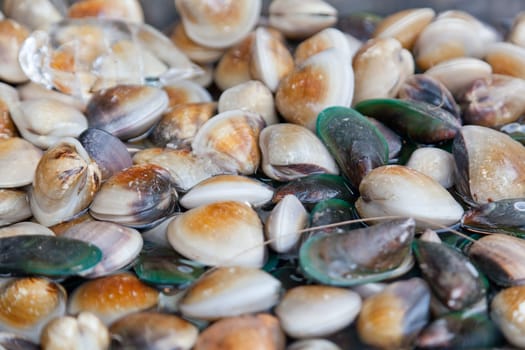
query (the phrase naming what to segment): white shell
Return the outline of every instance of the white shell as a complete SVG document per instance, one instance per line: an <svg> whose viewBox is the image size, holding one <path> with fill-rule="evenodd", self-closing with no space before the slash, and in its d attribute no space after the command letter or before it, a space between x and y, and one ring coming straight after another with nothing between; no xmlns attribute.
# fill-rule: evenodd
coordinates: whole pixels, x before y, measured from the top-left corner
<svg viewBox="0 0 525 350"><path fill-rule="evenodd" d="M279 201L272 210L265 223L265 232L267 237L270 241L270 246L277 252L282 253L290 251L300 240L302 232L299 232L307 226L309 217L308 213L302 204L296 196L292 194L288 194Z"/></svg>
<svg viewBox="0 0 525 350"><path fill-rule="evenodd" d="M491 45L487 48L485 59L491 66L494 73L503 74L525 79L525 48L519 46L511 43L503 42L499 42Z"/></svg>
<svg viewBox="0 0 525 350"><path fill-rule="evenodd" d="M264 264L265 256L265 250L262 224L256 212L245 203L229 201L231 202L217 202L188 210L170 222L167 234L169 242L177 252L191 259L207 265L216 266L237 266L260 267Z"/></svg>
<svg viewBox="0 0 525 350"><path fill-rule="evenodd" d="M43 152L32 144L24 139L16 137L0 140L0 188L9 188L25 186L33 182L35 171L39 162L42 157Z"/></svg>
<svg viewBox="0 0 525 350"><path fill-rule="evenodd" d="M301 286L288 290L275 310L278 317L285 332L290 336L296 338L307 338L327 335L335 332L347 326L353 322L360 310L361 306L361 299L359 295L353 291L341 288L326 286L313 286Z"/></svg>
<svg viewBox="0 0 525 350"><path fill-rule="evenodd" d="M190 318L205 319L215 319L240 315L250 313L264 311L274 306L279 300L279 295L281 284L276 278L264 271L255 268L239 267L221 267L204 276L191 286L179 304L182 314Z"/></svg>
<svg viewBox="0 0 525 350"><path fill-rule="evenodd" d="M63 17L52 1L48 0L4 0L3 10L5 15L23 24L32 29L45 29L54 23L60 21Z"/></svg>
<svg viewBox="0 0 525 350"><path fill-rule="evenodd" d="M329 340L323 339L307 339L303 340L296 341L289 345L285 350L343 350L338 346Z"/></svg>
<svg viewBox="0 0 525 350"><path fill-rule="evenodd" d="M401 165L386 165L374 169L364 177L359 187L360 196L355 205L357 210L361 217L366 218L388 216L412 217L416 220L416 224L419 229L426 228L433 228L451 225L459 221L463 214L463 208L442 185L433 179L417 171Z"/></svg>
<svg viewBox="0 0 525 350"><path fill-rule="evenodd" d="M170 99L170 106L173 107L175 103L179 104L180 103L192 103L211 102L212 98L209 92L202 86L190 80L181 80L168 85L163 87L166 92L167 92ZM172 101L172 96L175 96L179 98L176 102Z"/></svg>
<svg viewBox="0 0 525 350"><path fill-rule="evenodd" d="M12 225L0 228L0 237L6 237L24 235L44 235L55 236L55 233L50 229L40 224L28 221L24 221L22 222L18 222Z"/></svg>
<svg viewBox="0 0 525 350"><path fill-rule="evenodd" d="M202 181L187 192L179 201L182 206L188 209L215 202L231 200L248 203L255 207L261 206L271 201L274 193L273 189L269 186L255 179L239 175L230 175L218 175Z"/></svg>
<svg viewBox="0 0 525 350"><path fill-rule="evenodd" d="M220 113L231 110L241 109L253 112L261 115L265 119L266 125L277 124L278 120L275 107L273 94L267 86L261 82L256 80L250 80L236 85L223 91L219 98L218 105L218 112Z"/></svg>
<svg viewBox="0 0 525 350"><path fill-rule="evenodd" d="M259 143L262 155L262 170L270 178L280 181L288 181L314 173L320 173L339 174L339 169L334 159L322 142L314 133L305 127L299 125L287 123L274 124L263 129L259 138Z"/></svg>
<svg viewBox="0 0 525 350"><path fill-rule="evenodd" d="M26 192L19 189L0 189L0 226L9 225L30 218L32 214ZM0 236L4 235L1 232L4 229L0 229L0 235Z"/></svg>
<svg viewBox="0 0 525 350"><path fill-rule="evenodd" d="M327 28L308 38L300 43L295 50L294 55L295 63L300 64L313 55L324 50L331 48L335 48L340 51L342 56L347 58L350 63L353 56L361 45L360 41L352 36L344 33L338 29L334 28Z"/></svg>
<svg viewBox="0 0 525 350"><path fill-rule="evenodd" d="M448 188L452 187L454 183L454 174L455 162L452 154L439 148L428 147L424 147L416 150L412 153L406 165L408 167L417 170L439 182L443 187Z"/></svg>

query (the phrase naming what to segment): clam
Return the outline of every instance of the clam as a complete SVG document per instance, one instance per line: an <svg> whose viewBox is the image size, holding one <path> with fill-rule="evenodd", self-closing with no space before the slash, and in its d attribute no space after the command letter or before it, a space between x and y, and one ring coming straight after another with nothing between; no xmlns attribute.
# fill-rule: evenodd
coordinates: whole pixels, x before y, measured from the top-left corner
<svg viewBox="0 0 525 350"><path fill-rule="evenodd" d="M25 186L33 182L35 171L40 160L43 152L26 140L18 137L13 137L6 139L0 139L0 167L2 171L0 174L0 188L9 188Z"/></svg>
<svg viewBox="0 0 525 350"><path fill-rule="evenodd" d="M50 350L55 349L96 350L104 350L109 349L110 341L110 335L106 326L94 315L88 312L81 312L76 317L68 316L57 317L45 325L40 337L41 348Z"/></svg>
<svg viewBox="0 0 525 350"><path fill-rule="evenodd" d="M32 214L26 192L18 189L0 189L0 227L18 222L30 218Z"/></svg>
<svg viewBox="0 0 525 350"><path fill-rule="evenodd" d="M406 166L422 173L432 178L442 185L445 188L449 188L453 186L454 182L454 178L455 162L452 154L439 148L427 147L417 148L411 155L406 164Z"/></svg>
<svg viewBox="0 0 525 350"><path fill-rule="evenodd" d="M11 225L0 228L0 238L13 236L26 235L46 235L53 236L56 234L52 230L40 224L28 221L22 221Z"/></svg>
<svg viewBox="0 0 525 350"><path fill-rule="evenodd" d="M521 47L525 47L525 12L520 12L514 17L513 21L512 26L508 35L507 39L508 41Z"/></svg>
<svg viewBox="0 0 525 350"><path fill-rule="evenodd" d="M58 4L48 0L7 0L3 2L3 13L8 17L18 22L31 29L45 29L50 26L50 25L59 21L63 18L61 11L64 8L57 7Z"/></svg>
<svg viewBox="0 0 525 350"><path fill-rule="evenodd" d="M179 105L189 103L193 103L212 102L212 98L209 92L204 88L200 85L196 83L189 80L179 80L163 87L163 89L167 94L169 101L169 107L173 108Z"/></svg>
<svg viewBox="0 0 525 350"><path fill-rule="evenodd" d="M149 86L133 85L118 85L111 88L101 90L94 94L86 108L86 115L90 127L104 130L121 139L126 140L140 136L147 132L160 118L162 113L168 105L168 98L166 93L161 89Z"/></svg>
<svg viewBox="0 0 525 350"><path fill-rule="evenodd" d="M78 214L88 207L100 185L101 177L99 168L91 159L84 148L75 138L64 138L44 153L35 171L33 183L29 196L32 213L37 221L47 227L69 219Z"/></svg>
<svg viewBox="0 0 525 350"><path fill-rule="evenodd" d="M388 145L384 137L380 131L362 115L354 109L346 107L329 107L318 114L316 125L317 134L337 162L342 172L349 181L352 186L357 189L363 177L373 169L387 163L389 154Z"/></svg>
<svg viewBox="0 0 525 350"><path fill-rule="evenodd" d="M259 139L259 143L262 155L262 171L270 178L280 181L287 181L307 175L318 173L339 174L339 167L327 148L315 134L304 126L287 123L280 123L268 126L262 130Z"/></svg>
<svg viewBox="0 0 525 350"><path fill-rule="evenodd" d="M31 81L17 86L17 90L21 100L40 99L53 99L57 100L77 109L82 112L84 111L87 103L79 98L63 93L56 90L51 90L40 84Z"/></svg>
<svg viewBox="0 0 525 350"><path fill-rule="evenodd" d="M391 37L397 39L405 49L411 49L415 42L418 36L424 29L435 17L435 11L430 8L414 8L400 11L388 16L378 23L373 35L375 37L384 38Z"/></svg>
<svg viewBox="0 0 525 350"><path fill-rule="evenodd" d="M240 175L234 175L227 174L223 175L217 175L202 181L191 188L180 200L180 204L184 207L189 209L219 201L224 201L231 200L248 203L254 207L260 207L270 202L273 196L274 192L273 188L262 182L255 179Z"/></svg>
<svg viewBox="0 0 525 350"><path fill-rule="evenodd" d="M488 63L477 58L469 57L461 57L442 61L424 72L426 73L424 74L436 79L445 85L446 88L455 96L459 96L466 89L471 86L475 80L488 77L492 74L493 68Z"/></svg>
<svg viewBox="0 0 525 350"><path fill-rule="evenodd" d="M255 36L254 33L249 33L242 41L228 49L221 58L218 63L214 73L214 80L216 84L222 91L252 79L250 71L250 65L253 41Z"/></svg>
<svg viewBox="0 0 525 350"><path fill-rule="evenodd" d="M525 92L525 80L518 78L498 74L494 74L484 78L475 80L460 98L463 112L463 119L466 123L496 128L516 121L522 116L525 111L525 99L523 99Z"/></svg>
<svg viewBox="0 0 525 350"><path fill-rule="evenodd" d="M466 202L481 204L498 200L525 196L525 179L522 175L524 170L525 148L518 142L501 132L482 126L468 125L462 127L455 139L452 150L456 163L455 182L457 191Z"/></svg>
<svg viewBox="0 0 525 350"><path fill-rule="evenodd" d="M119 0L110 2L97 0L82 0L74 3L68 8L67 17L72 18L97 17L99 18L118 19L138 23L144 23L144 14L140 2L137 0Z"/></svg>
<svg viewBox="0 0 525 350"><path fill-rule="evenodd" d="M308 213L300 201L292 193L283 197L275 206L266 220L265 225L265 230L266 236L270 242L269 245L275 252L284 253L293 249L300 240L301 236L301 230L307 226L308 220Z"/></svg>
<svg viewBox="0 0 525 350"><path fill-rule="evenodd" d="M218 102L218 112L221 113L230 110L241 109L260 114L264 119L267 125L275 124L279 121L276 114L273 94L267 86L261 82L256 80L250 80L236 85L223 91L220 96Z"/></svg>
<svg viewBox="0 0 525 350"><path fill-rule="evenodd" d="M499 43L494 43L487 48L485 59L490 65L494 73L512 76L518 78L525 79L525 48L519 46L511 43L503 42L497 42Z"/></svg>
<svg viewBox="0 0 525 350"><path fill-rule="evenodd" d="M201 64L206 64L213 63L220 59L224 52L224 49L219 49L207 47L199 44L189 38L186 32L182 23L177 23L171 33L170 38L174 44L190 58L194 62Z"/></svg>
<svg viewBox="0 0 525 350"><path fill-rule="evenodd" d="M410 251L414 235L415 223L413 219L397 219L364 228L350 230L337 234L322 234L309 238L301 247L299 257L300 268L306 276L324 284L343 286L349 286L382 280L400 275L410 269L413 263Z"/></svg>
<svg viewBox="0 0 525 350"><path fill-rule="evenodd" d="M491 305L491 316L495 323L497 324L507 340L513 345L519 348L525 347L525 332L524 311L522 306L525 299L525 286L516 286L501 290L493 299Z"/></svg>
<svg viewBox="0 0 525 350"><path fill-rule="evenodd" d="M103 130L94 128L88 128L81 133L78 137L78 139L89 155L97 164L101 173L101 180L104 181L122 170L131 166L132 164L132 160L126 146L118 138Z"/></svg>
<svg viewBox="0 0 525 350"><path fill-rule="evenodd" d="M289 345L286 349L289 350L341 350L341 348L334 343L328 340L324 339L319 339L316 338L312 339L305 339L296 341Z"/></svg>
<svg viewBox="0 0 525 350"><path fill-rule="evenodd" d="M265 256L265 250L262 224L257 214L251 207L244 203L232 201L224 201L200 206L185 212L171 221L168 227L167 236L170 243L176 251L191 259L207 265L226 266L237 266L260 267L264 264Z"/></svg>
<svg viewBox="0 0 525 350"><path fill-rule="evenodd" d="M129 273L119 273L85 282L75 289L69 298L67 310L69 314L76 314L85 311L91 312L101 320L103 324L107 326L123 316L139 311L148 309L158 304L159 292L152 288L141 282L133 275Z"/></svg>
<svg viewBox="0 0 525 350"><path fill-rule="evenodd" d="M45 278L40 277L33 277L29 278L15 278L1 279L0 284L0 330L6 332L12 332L25 337L29 340L38 343L43 328L52 318L63 316L66 310L66 292L61 285Z"/></svg>
<svg viewBox="0 0 525 350"><path fill-rule="evenodd" d="M435 180L420 172L401 165L388 165L376 168L364 177L359 187L359 191L361 195L355 204L357 210L361 217L370 218L384 216L392 216L413 217L416 221L418 228L439 228L457 223L463 215L463 208L446 189Z"/></svg>
<svg viewBox="0 0 525 350"><path fill-rule="evenodd" d="M4 98L0 98L0 139L5 139L18 136L18 132L10 114L9 107L8 103L6 102Z"/></svg>
<svg viewBox="0 0 525 350"><path fill-rule="evenodd" d="M478 34L478 36L482 41L484 48L493 43L500 41L503 39L500 32L498 30L487 23L467 12L462 10L449 10L438 13L436 20L441 20L447 18L455 18L463 20L470 23L476 30Z"/></svg>
<svg viewBox="0 0 525 350"><path fill-rule="evenodd" d="M365 43L354 56L353 61L353 66L355 77L355 90L353 104L367 99L376 98L386 98L396 96L400 88L406 79L414 73L414 60L411 53L402 47L400 42L393 38L376 38Z"/></svg>
<svg viewBox="0 0 525 350"><path fill-rule="evenodd" d="M216 175L224 173L218 166L213 163L210 159L196 156L190 151L186 149L154 148L148 148L136 153L133 157L133 162L138 165L153 164L163 167L169 172L172 178L172 182L177 191L186 192L194 186L204 180Z"/></svg>
<svg viewBox="0 0 525 350"><path fill-rule="evenodd" d="M200 319L217 319L264 311L276 305L279 299L280 283L277 279L266 272L255 268L241 267L221 267L203 276L190 287L181 300L179 306L183 316Z"/></svg>
<svg viewBox="0 0 525 350"><path fill-rule="evenodd" d="M84 114L79 111L75 108L69 105L54 99L32 99L30 100L22 101L17 107L12 109L12 117L18 129L23 137L38 147L46 149L59 141L62 137L77 137L88 127L88 122Z"/></svg>
<svg viewBox="0 0 525 350"><path fill-rule="evenodd" d="M256 28L252 47L252 51L250 65L250 72L252 77L261 81L274 93L282 78L291 72L294 67L294 62L292 57L286 46L277 38L272 35L268 30L263 27Z"/></svg>
<svg viewBox="0 0 525 350"><path fill-rule="evenodd" d="M382 291L364 300L357 322L357 330L360 339L366 344L381 348L403 348L412 346L417 335L427 323L429 318L430 294L429 288L421 278L412 278L407 280L392 283Z"/></svg>
<svg viewBox="0 0 525 350"><path fill-rule="evenodd" d="M307 285L293 288L287 291L276 308L275 312L279 319L286 334L294 338L307 338L325 336L333 333L344 328L353 322L357 316L361 308L361 298L356 292L341 288L326 286Z"/></svg>
<svg viewBox="0 0 525 350"><path fill-rule="evenodd" d="M215 3L202 0L195 1L183 0L176 0L175 4L180 15L187 34L193 41L205 46L215 48L225 48L233 45L239 42L250 32L257 22L259 18L262 4L261 0L244 0L240 1Z"/></svg>
<svg viewBox="0 0 525 350"><path fill-rule="evenodd" d="M269 314L261 313L263 314L248 315L226 318L220 320L209 327L200 334L193 349L196 350L219 350L226 347L231 350L240 350L244 349L261 350L271 349L280 350L284 350L286 340L277 318Z"/></svg>
<svg viewBox="0 0 525 350"><path fill-rule="evenodd" d="M217 104L213 102L202 102L198 103L183 103L175 106L163 114L161 119L154 127L148 138L157 146L162 147L168 146L171 148L191 148L191 143L198 129L209 119L215 114Z"/></svg>
<svg viewBox="0 0 525 350"><path fill-rule="evenodd" d="M350 61L361 45L361 42L350 36L350 38L344 33L338 29L334 28L326 28L303 41L295 48L294 56L295 64L299 65L311 56L326 49L333 48L340 50L341 54Z"/></svg>
<svg viewBox="0 0 525 350"><path fill-rule="evenodd" d="M242 110L231 110L219 114L211 118L201 126L194 137L192 144L192 149L195 155L203 158L208 157L219 167L226 172L237 173L247 175L255 173L260 164L260 151L258 146L259 134L262 129L265 125L264 119L259 115L254 113Z"/></svg>
<svg viewBox="0 0 525 350"><path fill-rule="evenodd" d="M94 267L81 275L88 278L93 278L111 274L130 265L139 254L143 246L143 240L140 234L137 230L109 222L91 221L87 221L71 227L60 236L79 240L90 243L100 248L102 252L102 260Z"/></svg>
<svg viewBox="0 0 525 350"><path fill-rule="evenodd" d="M0 80L12 83L21 83L28 80L28 78L20 66L18 59L18 53L24 41L29 35L29 30L23 25L12 19L2 19L0 22L0 52L2 53L0 56Z"/></svg>
<svg viewBox="0 0 525 350"><path fill-rule="evenodd" d="M282 79L276 92L276 105L283 118L288 122L305 126L311 130L315 130L315 124L318 113L328 106L350 106L354 92L354 76L352 68L348 63L346 58L336 49L332 48L315 54L299 65L289 74Z"/></svg>
<svg viewBox="0 0 525 350"><path fill-rule="evenodd" d="M322 0L309 0L305 1L297 0L273 0L270 5L269 10L269 24L283 33L286 37L296 39L309 37L319 31L333 25L337 20L337 9L327 2Z"/></svg>
<svg viewBox="0 0 525 350"><path fill-rule="evenodd" d="M109 329L111 333L112 339L111 349L118 349L143 348L154 349L171 349L190 350L196 342L198 334L198 329L191 323L177 316L161 313L144 311L125 316L112 324Z"/></svg>
<svg viewBox="0 0 525 350"><path fill-rule="evenodd" d="M91 215L98 220L109 221L132 227L145 227L163 218L174 209L179 195L173 187L171 175L165 168L152 164L143 164L130 167L114 175L105 182L95 196L89 210Z"/></svg>

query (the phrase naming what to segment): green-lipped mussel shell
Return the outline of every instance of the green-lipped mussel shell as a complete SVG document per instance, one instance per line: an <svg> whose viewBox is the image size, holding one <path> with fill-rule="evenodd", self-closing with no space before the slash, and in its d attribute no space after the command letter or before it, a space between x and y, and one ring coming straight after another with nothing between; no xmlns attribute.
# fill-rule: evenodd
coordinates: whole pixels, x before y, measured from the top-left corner
<svg viewBox="0 0 525 350"><path fill-rule="evenodd" d="M486 284L488 282L483 280L481 275L467 258L458 251L444 243L429 242L421 240L416 240L413 246L415 255L424 277L436 296L451 310L461 310L469 306L478 301L485 296Z"/></svg>
<svg viewBox="0 0 525 350"><path fill-rule="evenodd" d="M38 235L26 235L20 236L5 237L0 239L0 274L14 275L29 275L62 276L74 275L88 270L95 266L102 258L102 253L100 249L94 245L84 242L78 240L61 237Z"/></svg>
<svg viewBox="0 0 525 350"><path fill-rule="evenodd" d="M433 144L448 140L453 139L461 126L459 121L451 114L445 110L425 102L394 99L369 99L358 103L353 107L358 111L364 115L377 119L393 129L397 132L415 142L427 144Z"/></svg>
<svg viewBox="0 0 525 350"><path fill-rule="evenodd" d="M415 223L414 219L398 219L377 224L373 226L327 235L320 235L312 237L302 245L299 254L299 261L301 269L305 276L323 284L342 286L349 286L393 278L407 272L413 266L413 259L411 253L411 245L414 237Z"/></svg>
<svg viewBox="0 0 525 350"><path fill-rule="evenodd" d="M361 180L371 170L388 162L389 156L388 145L384 137L379 130L362 115L352 108L335 106L327 108L320 112L317 119L316 129L317 134L326 146L335 159L344 174L349 180L351 184L354 188L358 188Z"/></svg>
<svg viewBox="0 0 525 350"><path fill-rule="evenodd" d="M525 198L513 198L511 199L504 199L497 201L491 202L472 208L465 213L461 221L462 227L470 231L485 233L503 233L512 235L521 238L525 238Z"/></svg>
<svg viewBox="0 0 525 350"><path fill-rule="evenodd" d="M317 235L323 233L341 233L345 231L358 228L363 227L363 224L358 222L349 224L338 225L338 226L323 227L322 226L336 224L356 219L358 216L353 205L346 201L336 198L324 200L316 204L310 213L310 220L309 227L313 228L316 227L322 227L320 229L303 234L303 241L314 235Z"/></svg>

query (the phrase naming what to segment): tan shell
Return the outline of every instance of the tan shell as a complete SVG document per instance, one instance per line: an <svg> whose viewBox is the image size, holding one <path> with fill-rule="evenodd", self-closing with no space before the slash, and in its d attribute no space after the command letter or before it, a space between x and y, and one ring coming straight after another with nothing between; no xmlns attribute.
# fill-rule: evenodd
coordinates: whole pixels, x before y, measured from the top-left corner
<svg viewBox="0 0 525 350"><path fill-rule="evenodd" d="M187 80L181 80L177 82L163 87L168 96L169 102L168 104L170 108L176 107L179 105L189 103L194 103L211 102L212 100L210 93L206 89L199 85L191 81Z"/></svg>
<svg viewBox="0 0 525 350"><path fill-rule="evenodd" d="M491 317L505 336L506 339L513 345L519 348L525 347L525 311L523 307L525 300L525 286L515 286L501 290L493 299L491 303Z"/></svg>
<svg viewBox="0 0 525 350"><path fill-rule="evenodd" d="M19 189L0 189L0 227L3 226L13 224L29 218L33 215L32 214L26 192ZM2 236L1 232L0 236Z"/></svg>
<svg viewBox="0 0 525 350"><path fill-rule="evenodd" d="M26 27L11 19L0 20L0 79L1 79L10 83L21 83L29 80L20 67L18 60L18 53L23 42L29 35L29 31Z"/></svg>
<svg viewBox="0 0 525 350"><path fill-rule="evenodd" d="M25 100L45 98L53 99L57 100L77 109L82 112L84 111L87 103L73 96L62 93L56 90L51 90L40 84L36 83L30 81L30 82L17 86L17 90L20 96L20 100Z"/></svg>
<svg viewBox="0 0 525 350"><path fill-rule="evenodd" d="M250 33L239 43L229 48L218 62L214 75L214 80L216 84L222 91L244 82L251 80L250 66L252 47L255 35L254 33Z"/></svg>
<svg viewBox="0 0 525 350"><path fill-rule="evenodd" d="M378 24L373 35L373 36L382 38L391 37L397 39L405 49L411 49L414 44L417 37L421 32L435 17L435 11L430 8L415 8L400 11L386 17Z"/></svg>
<svg viewBox="0 0 525 350"><path fill-rule="evenodd" d="M485 59L491 66L494 73L508 75L519 78L525 79L525 48L511 43L501 42L490 45L487 49Z"/></svg>
<svg viewBox="0 0 525 350"><path fill-rule="evenodd" d="M353 65L355 77L355 90L353 102L354 104L360 101L373 98L391 98L397 95L400 88L407 78L414 73L414 61L410 52L402 47L399 41L393 38L377 38L369 41L361 47L354 57L353 61Z"/></svg>
<svg viewBox="0 0 525 350"><path fill-rule="evenodd" d="M294 54L294 60L297 65L301 64L308 58L317 53L330 48L335 48L341 51L342 55L350 61L355 53L355 49L357 45L361 46L360 42L356 45L352 45L351 40L357 40L356 38L350 37L338 29L334 28L326 28L301 42L296 48Z"/></svg>
<svg viewBox="0 0 525 350"><path fill-rule="evenodd" d="M8 105L4 101L3 99L0 99L0 139L4 139L18 136L18 132L10 114Z"/></svg>
<svg viewBox="0 0 525 350"><path fill-rule="evenodd" d="M202 45L214 48L225 48L233 45L239 42L250 32L257 22L259 18L262 4L261 0L240 0L224 2L213 2L202 0L176 0L175 4L180 15L187 34L192 40Z"/></svg>
<svg viewBox="0 0 525 350"><path fill-rule="evenodd" d="M52 318L64 316L66 308L66 292L61 285L45 278L29 277L31 278L15 278L3 279L0 283L0 330L6 332L13 332L17 334L22 335L35 342L39 341L42 329Z"/></svg>
<svg viewBox="0 0 525 350"><path fill-rule="evenodd" d="M218 166L226 172L243 174L247 175L255 173L259 166L260 160L260 151L258 146L259 134L265 124L264 120L260 115L250 112L238 109L221 113L211 118L200 127L195 136L192 143L192 150L198 157L209 158Z"/></svg>
<svg viewBox="0 0 525 350"><path fill-rule="evenodd" d="M40 224L28 221L23 221L11 225L0 228L0 237L6 237L24 235L46 235L55 236L54 232L50 229Z"/></svg>
<svg viewBox="0 0 525 350"><path fill-rule="evenodd" d="M71 5L68 10L68 18L76 18L95 17L113 19L128 21L138 23L144 23L144 14L140 2L137 0L114 0L110 1L100 0L80 0Z"/></svg>
<svg viewBox="0 0 525 350"><path fill-rule="evenodd" d="M33 182L35 171L43 153L40 149L24 139L17 137L13 137L6 139L0 139L0 169L3 169L0 173L0 188L9 188L25 186Z"/></svg>
<svg viewBox="0 0 525 350"><path fill-rule="evenodd" d="M60 21L63 17L62 15L53 2L49 0L5 0L3 3L3 11L6 16L26 26L31 29L46 29L52 24Z"/></svg>
<svg viewBox="0 0 525 350"><path fill-rule="evenodd" d="M294 69L294 62L292 56L283 42L273 36L268 30L263 27L259 27L255 32L255 36L252 46L252 51L250 65L251 76L255 79L262 81L271 91L275 91L281 79Z"/></svg>
<svg viewBox="0 0 525 350"><path fill-rule="evenodd" d="M281 284L277 279L266 272L255 268L241 267L221 267L204 276L191 286L180 302L180 310L186 317L201 319L216 319L263 311L272 307L278 303Z"/></svg>
<svg viewBox="0 0 525 350"><path fill-rule="evenodd" d="M136 277L129 273L121 273L88 281L84 283L74 290L70 297L68 305L68 314L75 314L84 311L88 311L96 315L106 326L120 318L131 313L151 308L158 303L159 292L143 283Z"/></svg>
<svg viewBox="0 0 525 350"><path fill-rule="evenodd" d="M525 12L520 12L515 16L507 39L508 41L521 47L525 47Z"/></svg>
<svg viewBox="0 0 525 350"><path fill-rule="evenodd" d="M200 64L206 64L215 62L221 57L225 50L206 47L196 43L187 36L186 32L182 23L178 23L173 30L170 36L170 38L175 45L183 52L193 61Z"/></svg>
<svg viewBox="0 0 525 350"><path fill-rule="evenodd" d="M96 163L92 161L83 147L75 138L64 138L61 142L47 150L42 157L36 169L32 188L30 194L30 203L33 214L36 220L45 226L50 226L69 219L88 207L100 185L101 173Z"/></svg>
<svg viewBox="0 0 525 350"><path fill-rule="evenodd" d="M218 266L237 266L260 267L264 264L265 256L265 250L262 224L256 212L248 205L240 202L228 201L226 202L217 202L188 210L170 222L167 233L168 239L175 250L187 257L207 265Z"/></svg>
<svg viewBox="0 0 525 350"><path fill-rule="evenodd" d="M269 314L258 314L233 317L220 320L210 326L200 334L193 350L220 350L224 349L235 350L284 350L286 339L280 328L279 322L277 318Z"/></svg>
<svg viewBox="0 0 525 350"><path fill-rule="evenodd" d="M331 48L315 54L299 65L289 74L281 80L276 93L276 107L286 121L304 126L315 131L315 123L319 112L327 107L337 105L350 106L354 93L354 76L352 68L338 50Z"/></svg>

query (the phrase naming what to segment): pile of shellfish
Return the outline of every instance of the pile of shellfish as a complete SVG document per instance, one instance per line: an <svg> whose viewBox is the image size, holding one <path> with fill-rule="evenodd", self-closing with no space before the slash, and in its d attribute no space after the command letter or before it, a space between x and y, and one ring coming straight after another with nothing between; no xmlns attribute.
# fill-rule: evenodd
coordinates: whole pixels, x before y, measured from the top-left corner
<svg viewBox="0 0 525 350"><path fill-rule="evenodd" d="M329 0L238 0L232 1L174 0L177 17L169 28L157 28L145 22L141 2L134 0L78 0L70 3L46 0L3 0L0 33L0 349L164 349L343 350L355 348L490 348L506 346L525 347L525 127L525 12L517 14L506 27L490 23L461 10L408 9L384 16L367 13L340 14Z"/></svg>

